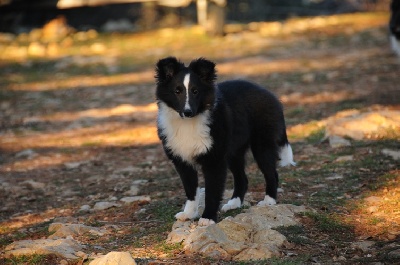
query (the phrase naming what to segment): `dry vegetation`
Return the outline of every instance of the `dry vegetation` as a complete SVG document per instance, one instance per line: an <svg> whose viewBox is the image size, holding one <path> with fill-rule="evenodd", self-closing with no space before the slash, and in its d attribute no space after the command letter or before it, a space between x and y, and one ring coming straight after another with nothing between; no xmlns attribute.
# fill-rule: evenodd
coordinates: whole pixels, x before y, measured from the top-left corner
<svg viewBox="0 0 400 265"><path fill-rule="evenodd" d="M368 264L375 262L394 265L400 258L389 254L400 248L400 162L380 153L385 148L399 150L399 132L395 131L373 136L369 140L352 141L352 146L332 150L323 138L325 120L343 110L400 109L400 63L389 50L387 34L388 13L365 13L336 16L294 19L280 23L254 23L247 25L227 25L228 35L222 38L208 38L199 27L160 30L133 34L72 33L57 40L44 40L36 36L24 35L0 40L0 236L0 252L12 241L40 238L48 234L47 227L54 217L72 216L82 223L100 226L114 225L113 230L106 238L86 237L78 239L91 246L90 253L105 253L111 250L128 250L139 264L216 264L237 264L229 261L217 261L185 254L179 245L168 245L163 242L184 199L179 179L166 159L156 136L153 67L158 58L174 55L186 62L197 57L206 57L218 63L219 79L247 78L267 86L280 97L285 106L289 134L298 164L296 168L281 170L283 192L279 202L308 205L313 210L301 217L303 226L282 229L290 243L280 259L271 259L270 264L307 264L312 262L350 264ZM78 209L84 204L93 205L96 201L120 199L133 180L147 180L139 194L151 196L151 203L134 203L98 212L82 212ZM257 200L263 198L263 180L249 156L250 191ZM50 264L59 258L51 256L0 259L1 264ZM361 252L351 243L367 239L377 243L368 252ZM33 186L31 180L44 186L38 189Z"/></svg>

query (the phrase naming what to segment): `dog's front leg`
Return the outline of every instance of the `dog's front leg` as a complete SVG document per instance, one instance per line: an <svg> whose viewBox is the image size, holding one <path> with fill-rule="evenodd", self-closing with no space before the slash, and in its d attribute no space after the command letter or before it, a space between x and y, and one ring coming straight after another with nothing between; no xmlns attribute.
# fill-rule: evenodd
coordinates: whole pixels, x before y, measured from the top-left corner
<svg viewBox="0 0 400 265"><path fill-rule="evenodd" d="M182 221L199 217L198 209L200 193L200 189L198 187L198 178L196 169L191 165L183 161L179 160L174 160L173 162L178 173L182 181L187 198L184 209L183 211L178 213L175 215L176 219Z"/></svg>
<svg viewBox="0 0 400 265"><path fill-rule="evenodd" d="M205 208L202 217L199 221L199 225L204 226L208 225L213 224L217 221L217 213L220 203L222 199L224 190L225 182L227 171L227 165L225 161L217 161L213 160L211 163L203 164L202 167L203 172L205 181Z"/></svg>

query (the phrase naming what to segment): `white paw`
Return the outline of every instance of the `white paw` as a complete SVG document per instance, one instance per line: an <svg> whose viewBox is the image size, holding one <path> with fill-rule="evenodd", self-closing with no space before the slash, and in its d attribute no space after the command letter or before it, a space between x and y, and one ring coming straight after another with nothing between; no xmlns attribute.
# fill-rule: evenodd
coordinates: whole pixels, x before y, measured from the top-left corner
<svg viewBox="0 0 400 265"><path fill-rule="evenodd" d="M198 225L201 226L208 226L216 223L213 220L205 218L200 218L198 222Z"/></svg>
<svg viewBox="0 0 400 265"><path fill-rule="evenodd" d="M191 217L189 216L184 212L180 212L176 214L175 217L176 219L180 221L184 221L192 219L193 218L189 218Z"/></svg>
<svg viewBox="0 0 400 265"><path fill-rule="evenodd" d="M261 201L256 205L261 206L276 205L276 200L268 195L266 195L263 201Z"/></svg>
<svg viewBox="0 0 400 265"><path fill-rule="evenodd" d="M183 221L191 219L195 219L195 218L199 217L198 210L198 203L197 201L193 201L187 200L185 206L184 211L176 214L175 217L178 220Z"/></svg>
<svg viewBox="0 0 400 265"><path fill-rule="evenodd" d="M227 204L223 205L221 209L222 212L226 212L230 210L240 208L241 206L241 202L240 198L236 197L237 198L232 199L227 202Z"/></svg>

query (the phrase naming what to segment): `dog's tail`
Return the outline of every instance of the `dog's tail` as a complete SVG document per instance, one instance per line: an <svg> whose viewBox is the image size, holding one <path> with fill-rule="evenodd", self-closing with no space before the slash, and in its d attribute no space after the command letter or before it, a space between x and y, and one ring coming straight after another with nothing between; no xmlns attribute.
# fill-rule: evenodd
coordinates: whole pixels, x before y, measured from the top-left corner
<svg viewBox="0 0 400 265"><path fill-rule="evenodd" d="M283 137L283 139L279 145L279 158L280 158L279 162L279 166L283 167L293 165L291 166L296 166L296 163L294 162L293 153L291 146L288 141L286 133L286 130L284 130Z"/></svg>

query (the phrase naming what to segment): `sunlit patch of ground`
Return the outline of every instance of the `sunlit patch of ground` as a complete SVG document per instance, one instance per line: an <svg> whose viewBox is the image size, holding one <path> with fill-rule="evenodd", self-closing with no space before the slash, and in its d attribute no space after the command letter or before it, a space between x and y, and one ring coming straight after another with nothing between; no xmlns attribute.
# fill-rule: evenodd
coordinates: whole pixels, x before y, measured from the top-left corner
<svg viewBox="0 0 400 265"><path fill-rule="evenodd" d="M21 91L46 91L66 89L76 89L84 87L88 87L120 85L134 84L150 82L154 81L154 73L151 71L144 71L146 72L123 74L118 74L110 76L87 76L83 75L78 77L71 77L71 78L60 76L53 80L20 84L14 84L10 86L10 90Z"/></svg>
<svg viewBox="0 0 400 265"><path fill-rule="evenodd" d="M400 170L395 170L386 174L385 183L377 183L376 191L368 192L363 199L352 201L350 207L354 209L345 218L346 222L354 226L357 236L361 239L365 239L370 238L384 240L393 240L400 235Z"/></svg>
<svg viewBox="0 0 400 265"><path fill-rule="evenodd" d="M56 148L91 146L103 146L124 145L128 144L133 145L146 145L158 142L158 138L156 133L156 129L154 125L131 125L109 122L106 126L100 125L92 126L89 128L85 128L73 129L60 132L28 134L23 136L16 136L4 137L1 143L3 150L18 150L30 148Z"/></svg>

